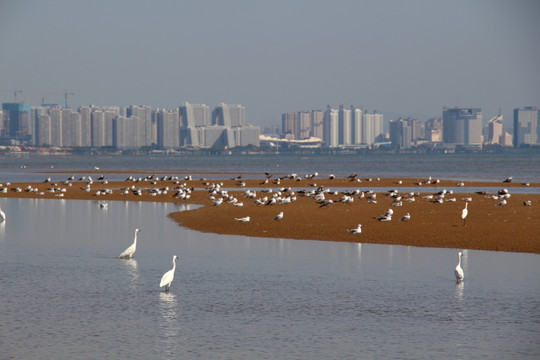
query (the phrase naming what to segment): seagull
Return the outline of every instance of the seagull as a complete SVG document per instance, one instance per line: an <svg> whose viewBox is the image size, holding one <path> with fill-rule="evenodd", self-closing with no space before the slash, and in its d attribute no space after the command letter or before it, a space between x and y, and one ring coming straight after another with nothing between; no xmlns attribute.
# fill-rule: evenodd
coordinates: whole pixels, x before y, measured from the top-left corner
<svg viewBox="0 0 540 360"><path fill-rule="evenodd" d="M328 206L332 204L333 204L333 200L324 200L319 203L321 204L320 207Z"/></svg>
<svg viewBox="0 0 540 360"><path fill-rule="evenodd" d="M391 221L392 217L392 215L387 213L377 218L376 219L376 220L381 221Z"/></svg>
<svg viewBox="0 0 540 360"><path fill-rule="evenodd" d="M456 267L455 268L454 272L457 282L461 282L464 278L464 273L462 268L461 267L461 262L462 252L458 252L458 263Z"/></svg>
<svg viewBox="0 0 540 360"><path fill-rule="evenodd" d="M504 183L508 183L512 182L512 177L510 177L506 178L503 182Z"/></svg>
<svg viewBox="0 0 540 360"><path fill-rule="evenodd" d="M275 216L274 220L279 220L283 219L284 214L285 213L281 212Z"/></svg>
<svg viewBox="0 0 540 360"><path fill-rule="evenodd" d="M6 215L4 211L0 208L0 222L2 222L6 220Z"/></svg>
<svg viewBox="0 0 540 360"><path fill-rule="evenodd" d="M411 216L410 217L410 213L406 213L400 220L401 221L406 221L410 220Z"/></svg>
<svg viewBox="0 0 540 360"><path fill-rule="evenodd" d="M532 204L531 200L526 200L528 201L524 201L523 204L525 206L532 206Z"/></svg>
<svg viewBox="0 0 540 360"><path fill-rule="evenodd" d="M160 287L164 287L165 285L165 291L169 291L170 286L174 278L174 274L176 266L176 261L178 258L175 254L173 257L173 265L172 269L168 271L163 275L161 280L160 283Z"/></svg>
<svg viewBox="0 0 540 360"><path fill-rule="evenodd" d="M498 206L503 206L507 204L507 203L506 199L504 199L497 204L495 205Z"/></svg>
<svg viewBox="0 0 540 360"><path fill-rule="evenodd" d="M465 203L465 208L462 209L462 210L461 216L463 220L463 224L465 227L466 216L467 218L468 212L468 202Z"/></svg>
<svg viewBox="0 0 540 360"><path fill-rule="evenodd" d="M361 227L363 225L359 224L358 224L357 228L352 229L348 229L348 233L349 232L353 234L360 234L362 232Z"/></svg>
<svg viewBox="0 0 540 360"><path fill-rule="evenodd" d="M137 236L140 231L139 229L135 229L134 241L132 245L127 248L122 254L120 254L119 258L132 258L132 257L136 250L137 242Z"/></svg>
<svg viewBox="0 0 540 360"><path fill-rule="evenodd" d="M242 222L249 222L250 220L250 216L245 216L247 217L235 218L235 220Z"/></svg>

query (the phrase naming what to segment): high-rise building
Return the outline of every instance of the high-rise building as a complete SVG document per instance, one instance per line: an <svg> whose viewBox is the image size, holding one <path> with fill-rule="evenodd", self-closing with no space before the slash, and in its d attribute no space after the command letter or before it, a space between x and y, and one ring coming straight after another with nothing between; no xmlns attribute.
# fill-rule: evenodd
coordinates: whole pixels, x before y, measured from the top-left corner
<svg viewBox="0 0 540 360"><path fill-rule="evenodd" d="M86 147L90 147L92 144L91 109L91 108L87 106L83 106L79 108L79 112L81 117L81 145L79 146Z"/></svg>
<svg viewBox="0 0 540 360"><path fill-rule="evenodd" d="M529 145L539 145L540 143L539 111L536 107L525 107L523 108L518 108L514 109L514 130L513 128L514 136L514 147L526 146Z"/></svg>
<svg viewBox="0 0 540 360"><path fill-rule="evenodd" d="M38 146L51 146L51 116L48 114L40 114L36 123L36 133L35 144Z"/></svg>
<svg viewBox="0 0 540 360"><path fill-rule="evenodd" d="M240 127L245 125L245 107L241 105L232 105L221 103L212 111L212 125L215 125L229 127Z"/></svg>
<svg viewBox="0 0 540 360"><path fill-rule="evenodd" d="M488 127L488 138L485 144L490 145L502 145L503 139L503 117L499 114L490 119L487 125Z"/></svg>
<svg viewBox="0 0 540 360"><path fill-rule="evenodd" d="M425 137L428 142L433 143L441 143L442 141L442 129L443 127L442 122L442 118L434 118L427 120L425 124Z"/></svg>
<svg viewBox="0 0 540 360"><path fill-rule="evenodd" d="M397 147L401 149L407 149L411 147L412 143L412 129L410 125L408 120L401 118L395 121L390 121L390 138L392 145Z"/></svg>
<svg viewBox="0 0 540 360"><path fill-rule="evenodd" d="M3 121L1 137L10 138L17 140L28 140L31 135L29 120L29 116L30 108L28 104L18 103L2 103Z"/></svg>
<svg viewBox="0 0 540 360"><path fill-rule="evenodd" d="M383 133L383 115L376 112L372 113L365 112L362 116L362 144L366 145L371 146L375 143L377 138Z"/></svg>
<svg viewBox="0 0 540 360"><path fill-rule="evenodd" d="M297 117L297 113L295 112L287 112L282 114L282 134L288 136L288 135L292 138L294 139L296 135L296 127L297 123L296 119Z"/></svg>
<svg viewBox="0 0 540 360"><path fill-rule="evenodd" d="M178 111L168 111L164 109L156 111L157 127L158 133L157 139L157 143L159 148L166 149L175 148L180 146L180 119Z"/></svg>
<svg viewBox="0 0 540 360"><path fill-rule="evenodd" d="M181 127L183 128L202 127L211 125L210 122L210 111L208 106L204 104L191 104L185 101L180 107Z"/></svg>
<svg viewBox="0 0 540 360"><path fill-rule="evenodd" d="M468 147L481 148L482 144L482 114L480 108L459 108L443 108L443 142L447 145L453 147L459 146Z"/></svg>
<svg viewBox="0 0 540 360"><path fill-rule="evenodd" d="M352 138L351 140L353 145L358 145L362 144L362 109L351 106L351 128Z"/></svg>
<svg viewBox="0 0 540 360"><path fill-rule="evenodd" d="M339 143L339 117L338 110L331 108L329 104L324 114L323 123L324 130L323 133L323 141L326 147L338 147Z"/></svg>
<svg viewBox="0 0 540 360"><path fill-rule="evenodd" d="M310 136L318 138L322 140L323 136L323 121L324 115L322 111L320 110L312 110L310 111L311 115L311 124Z"/></svg>
<svg viewBox="0 0 540 360"><path fill-rule="evenodd" d="M312 111L299 111L297 114L297 124L296 128L295 139L306 139L311 136L312 122Z"/></svg>
<svg viewBox="0 0 540 360"><path fill-rule="evenodd" d="M345 105L341 104L338 113L338 133L339 131L338 140L338 144L346 146L351 145L352 134L351 127L352 129L351 118L351 109L345 109Z"/></svg>
<svg viewBox="0 0 540 360"><path fill-rule="evenodd" d="M105 129L106 131L105 123L105 119L104 112L100 110L94 110L91 115L92 123L92 142L91 147L102 147L106 146L105 137Z"/></svg>
<svg viewBox="0 0 540 360"><path fill-rule="evenodd" d="M150 146L157 142L157 127L155 118L154 114L157 113L149 106L135 106L133 105L126 108L126 117L138 118L139 120L136 124L137 127L134 129L134 133L137 138L135 142L141 146Z"/></svg>
<svg viewBox="0 0 540 360"><path fill-rule="evenodd" d="M62 139L63 140L62 132L63 128L62 123L62 108L51 108L49 112L51 120L50 125L50 131L51 135L50 140L50 144L48 144L52 146L63 147Z"/></svg>

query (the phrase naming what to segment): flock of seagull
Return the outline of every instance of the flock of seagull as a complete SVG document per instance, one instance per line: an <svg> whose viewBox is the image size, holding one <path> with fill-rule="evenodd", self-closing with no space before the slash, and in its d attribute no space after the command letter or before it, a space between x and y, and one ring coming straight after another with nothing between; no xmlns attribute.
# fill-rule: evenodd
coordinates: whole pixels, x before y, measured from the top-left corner
<svg viewBox="0 0 540 360"><path fill-rule="evenodd" d="M289 187L281 187L277 190L266 188L259 191L265 194L258 198L256 190L245 190L242 194L247 199L252 199L256 205L267 206L278 204L287 204L296 201L297 195L311 198L317 202L321 208L333 205L335 201L326 197L330 195L342 195L335 202L349 204L358 199L366 198L369 204L377 204L377 195L373 190L363 191L359 189L347 190L341 193L312 183L313 190L294 191ZM166 195L169 191L175 191L175 198L188 201L194 188L187 186L182 180L188 181L193 179L190 175L182 178L171 176L157 177L153 175L142 178L136 178L129 176L125 181L134 182L132 186L120 189L121 194L126 195L130 193L140 196L146 190L150 196ZM214 206L218 206L226 202L238 207L243 207L243 202L223 188L223 183L213 184L203 182L209 194L208 199L212 201ZM77 179L87 183L82 190L86 192L94 191L94 195L99 197L113 193L113 189L103 188L92 190L92 185L96 182L102 185L108 185L108 180L102 175L95 180L90 176ZM406 194L400 194L397 189L387 191L386 195L392 199L391 206L402 207L404 202L415 202L420 192L410 192ZM50 177L43 181L50 184L47 191L58 197L63 197L75 180L75 176L71 176L60 186L56 183L52 182ZM455 197L448 197L454 191L443 189L434 194L426 195L422 197L436 204L456 201ZM498 201L495 206L505 206L511 196L507 189L501 189L494 195L488 195L484 192L477 192ZM160 287L164 287L167 292L173 280L178 257L173 255L173 268L166 272L161 279ZM118 257L126 259L132 258L136 250L138 234L141 229L135 229L134 242ZM455 276L458 281L463 281L464 275L461 266L462 252L458 252L458 263L455 269ZM296 173L273 179L273 184L278 185L285 179L300 181L301 178ZM373 219L383 222L391 221L394 211L390 207L385 213ZM464 197L465 206L462 210L461 217L465 227L468 214L468 203L472 201L472 197ZM12 188L14 192L35 192L41 195L45 194L29 184L26 189ZM429 177L422 182L415 183L415 185L432 184L438 184L439 180ZM173 188L157 186L159 180L170 181L175 185ZM352 234L362 234L362 224L358 224L356 228L346 230ZM245 181L239 176L231 180L236 180L236 185L241 187L245 186ZM250 216L234 218L239 222L248 222L252 220ZM7 193L10 183L4 185L0 184L0 193ZM356 174L351 174L346 178L350 181L361 181ZM284 212L280 211L272 220L279 221L284 218ZM410 221L411 216L408 212L399 219L404 222ZM260 185L268 184L273 175L266 173L266 178ZM318 173L304 175L306 179L313 180L317 178ZM5 213L0 208L0 222L5 221L6 217ZM153 186L137 187L135 183L147 183ZM99 207L106 208L108 204L103 202L98 202ZM508 178L502 182L510 183L513 178ZM328 179L335 179L335 175L329 174ZM524 205L531 206L531 201L525 201ZM462 182L456 186L465 186ZM373 179L364 179L371 182Z"/></svg>

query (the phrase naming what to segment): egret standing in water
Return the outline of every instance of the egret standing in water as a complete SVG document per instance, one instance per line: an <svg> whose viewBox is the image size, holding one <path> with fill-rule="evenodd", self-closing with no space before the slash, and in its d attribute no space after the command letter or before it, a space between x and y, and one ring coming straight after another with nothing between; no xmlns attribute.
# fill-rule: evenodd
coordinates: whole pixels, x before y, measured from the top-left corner
<svg viewBox="0 0 540 360"><path fill-rule="evenodd" d="M173 257L173 265L172 269L168 271L163 275L160 283L160 287L164 287L165 285L165 291L168 291L173 280L176 266L176 261L178 258L175 254Z"/></svg>
<svg viewBox="0 0 540 360"><path fill-rule="evenodd" d="M465 227L466 216L467 218L468 212L468 202L465 203L465 208L463 209L462 210L461 216L463 220L463 224Z"/></svg>
<svg viewBox="0 0 540 360"><path fill-rule="evenodd" d="M119 258L132 258L132 257L136 250L138 233L140 231L139 229L135 229L134 241L132 245L131 245L121 254L120 254Z"/></svg>
<svg viewBox="0 0 540 360"><path fill-rule="evenodd" d="M454 273L457 281L460 282L464 279L464 273L462 268L461 267L461 262L462 252L458 252L458 263L456 267L455 268Z"/></svg>

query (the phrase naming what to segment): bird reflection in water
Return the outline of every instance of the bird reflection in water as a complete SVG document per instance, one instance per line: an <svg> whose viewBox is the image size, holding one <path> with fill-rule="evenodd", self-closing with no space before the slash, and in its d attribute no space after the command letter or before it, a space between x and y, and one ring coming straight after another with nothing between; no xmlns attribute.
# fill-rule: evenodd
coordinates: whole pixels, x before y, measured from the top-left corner
<svg viewBox="0 0 540 360"><path fill-rule="evenodd" d="M160 345L160 350L172 355L177 351L176 347L179 346L179 338L181 327L179 322L177 313L178 303L177 296L172 292L159 292L159 300L160 310L163 321L161 321L159 326L162 333L160 337L161 340Z"/></svg>

